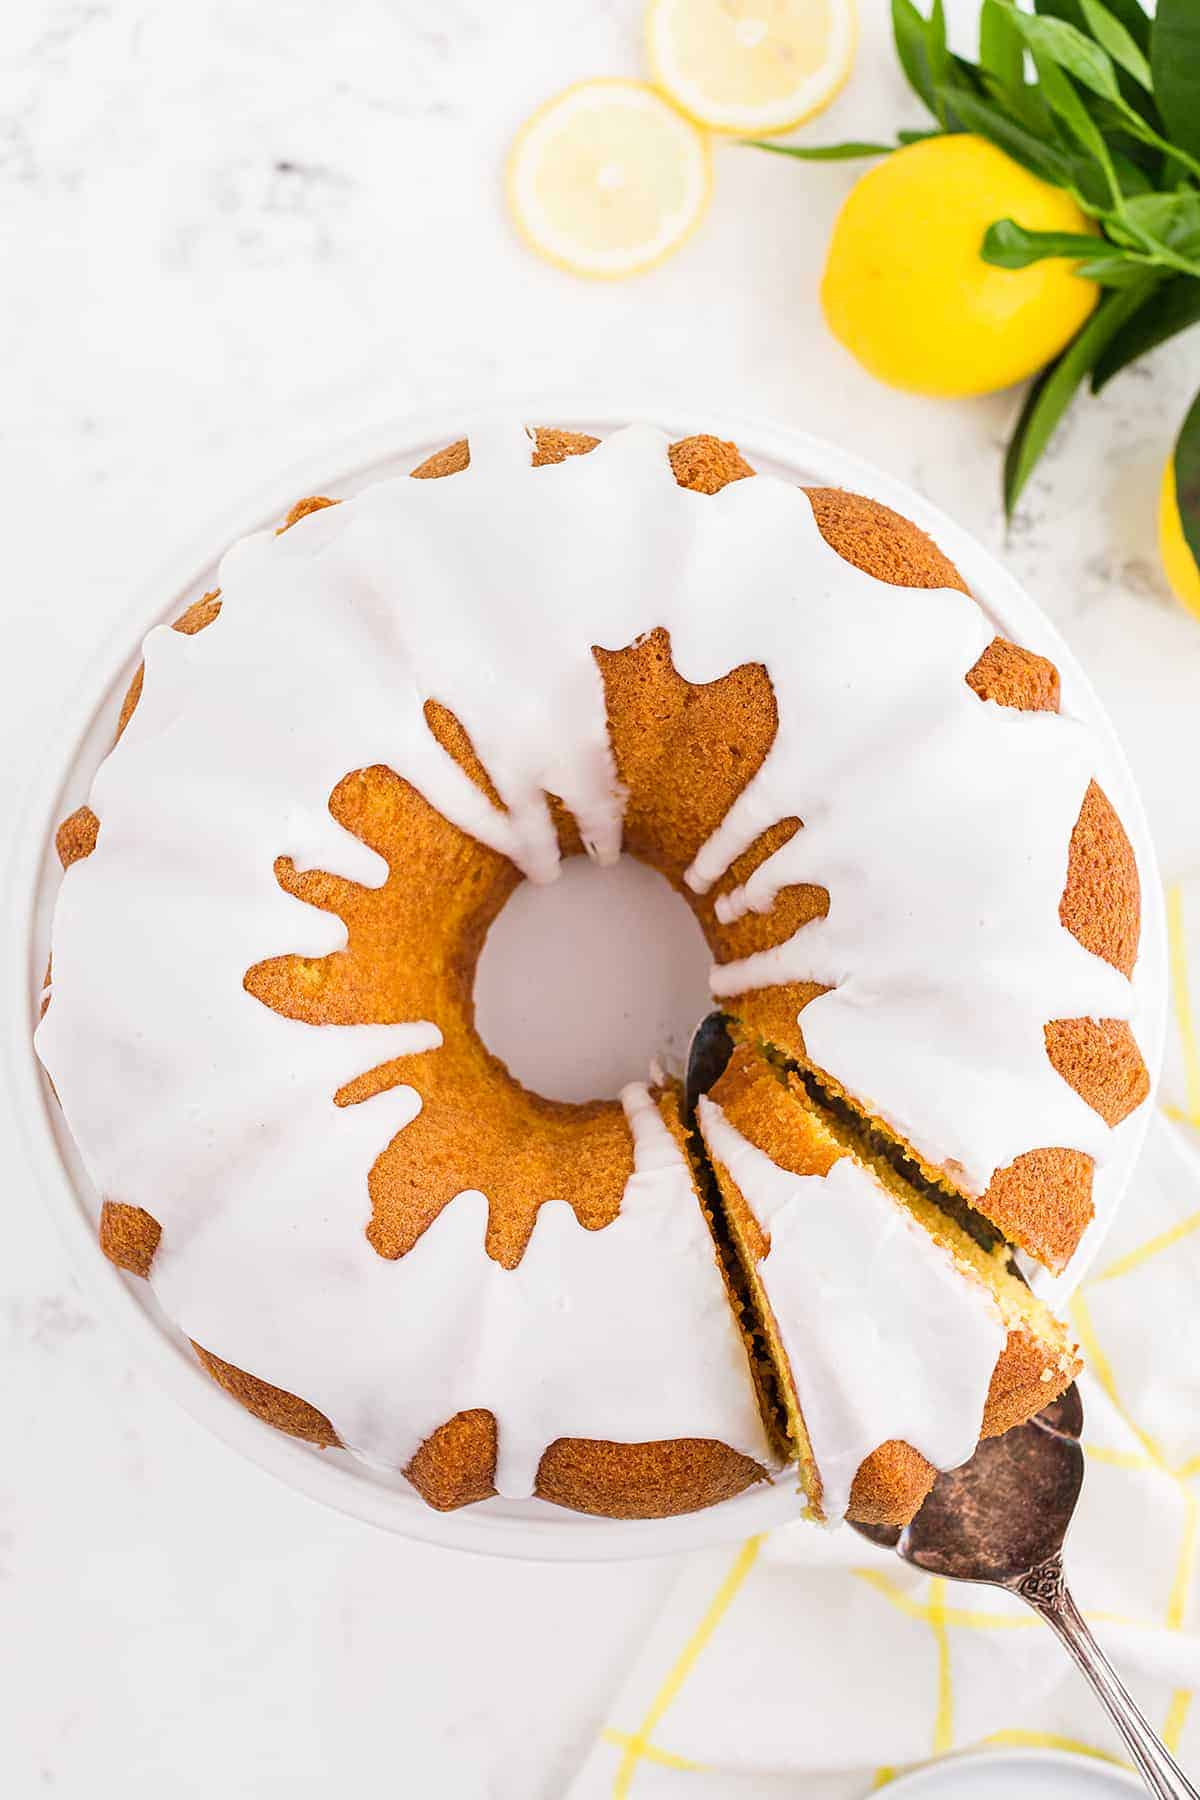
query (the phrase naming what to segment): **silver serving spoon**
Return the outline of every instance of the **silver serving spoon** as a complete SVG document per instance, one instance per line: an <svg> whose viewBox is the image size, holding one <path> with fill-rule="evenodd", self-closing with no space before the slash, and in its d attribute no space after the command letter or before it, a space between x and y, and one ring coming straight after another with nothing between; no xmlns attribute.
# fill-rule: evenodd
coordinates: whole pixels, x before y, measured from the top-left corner
<svg viewBox="0 0 1200 1800"><path fill-rule="evenodd" d="M1026 1424L980 1444L974 1456L959 1469L939 1475L921 1510L906 1528L854 1526L866 1539L895 1550L903 1560L931 1575L998 1586L1020 1597L1044 1619L1062 1642L1110 1716L1149 1792L1163 1800L1200 1800L1099 1647L1068 1590L1063 1569L1063 1544L1083 1484L1082 1403L1074 1383L1062 1397ZM698 1027L690 1043L684 1101L690 1121L698 1099L720 1077L734 1049L723 1014L714 1011Z"/></svg>
<svg viewBox="0 0 1200 1800"><path fill-rule="evenodd" d="M863 1536L896 1550L903 1560L930 1574L1003 1587L1029 1604L1055 1632L1108 1712L1149 1792L1163 1800L1197 1800L1197 1792L1147 1721L1094 1638L1065 1583L1062 1548L1083 1481L1085 1458L1079 1442L1084 1408L1074 1385L1057 1401L1026 1424L981 1443L975 1455L961 1468L939 1476L919 1513L905 1530L856 1526Z"/></svg>

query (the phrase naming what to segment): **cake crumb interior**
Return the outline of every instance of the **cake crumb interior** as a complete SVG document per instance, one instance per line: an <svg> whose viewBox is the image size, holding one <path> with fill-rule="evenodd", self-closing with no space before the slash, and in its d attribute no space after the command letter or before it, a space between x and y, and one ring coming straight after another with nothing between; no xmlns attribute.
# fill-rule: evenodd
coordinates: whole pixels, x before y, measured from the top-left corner
<svg viewBox="0 0 1200 1800"><path fill-rule="evenodd" d="M844 1154L868 1172L954 1262L965 1278L983 1284L997 1305L1007 1329L1030 1331L1055 1359L1074 1354L1068 1333L1042 1301L1032 1294L1013 1260L1013 1248L996 1228L945 1183L932 1180L901 1139L892 1135L883 1123L860 1111L832 1085L827 1089L818 1073L761 1039L741 1031L735 1014L729 1022L734 1039L787 1094L797 1107L796 1121L808 1143L818 1140L830 1166ZM822 1517L820 1475L783 1344L759 1270L762 1232L745 1207L730 1206L716 1168L694 1119L690 1122L689 1153L718 1254L737 1307L772 1441L796 1464L809 1516Z"/></svg>

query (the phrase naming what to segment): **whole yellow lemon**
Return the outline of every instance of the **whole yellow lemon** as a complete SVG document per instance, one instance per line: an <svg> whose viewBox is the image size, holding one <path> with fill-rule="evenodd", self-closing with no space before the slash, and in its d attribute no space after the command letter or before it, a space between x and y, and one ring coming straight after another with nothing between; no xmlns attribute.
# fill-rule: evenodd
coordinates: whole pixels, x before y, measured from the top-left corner
<svg viewBox="0 0 1200 1800"><path fill-rule="evenodd" d="M981 137L962 134L928 139L893 152L859 180L844 204L834 227L821 289L825 317L835 336L869 372L888 384L910 391L942 396L974 395L1001 389L1034 373L1061 351L1092 312L1100 295L1096 284L1076 275L1071 262L1053 258L1014 272L984 263L980 251L988 225L1008 217L1029 230L1081 233L1096 230L1070 194L1040 180Z"/></svg>
<svg viewBox="0 0 1200 1800"><path fill-rule="evenodd" d="M1169 584L1177 599L1190 611L1200 617L1200 571L1184 534L1178 502L1174 461L1173 455L1167 459L1160 491L1159 516L1159 539L1161 559Z"/></svg>

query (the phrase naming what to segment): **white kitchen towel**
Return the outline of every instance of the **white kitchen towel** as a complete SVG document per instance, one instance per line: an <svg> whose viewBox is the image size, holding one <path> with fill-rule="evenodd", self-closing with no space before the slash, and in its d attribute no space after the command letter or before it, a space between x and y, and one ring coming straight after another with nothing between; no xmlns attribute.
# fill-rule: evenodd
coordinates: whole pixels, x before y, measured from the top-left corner
<svg viewBox="0 0 1200 1800"><path fill-rule="evenodd" d="M779 1800L802 1791L808 1800L858 1800L913 1763L982 1744L1056 1746L1119 1760L1115 1736L1059 1644L1024 1604L1002 1592L924 1577L846 1528L828 1533L802 1523L687 1562L569 1793L572 1800ZM1069 1313L1088 1365L1082 1380L1088 1472L1069 1543L1067 1571L1078 1602L1134 1693L1185 1767L1200 1769L1200 1632L1194 1622L1200 1492L1200 878L1167 888L1173 1014L1161 1099L1133 1185Z"/></svg>

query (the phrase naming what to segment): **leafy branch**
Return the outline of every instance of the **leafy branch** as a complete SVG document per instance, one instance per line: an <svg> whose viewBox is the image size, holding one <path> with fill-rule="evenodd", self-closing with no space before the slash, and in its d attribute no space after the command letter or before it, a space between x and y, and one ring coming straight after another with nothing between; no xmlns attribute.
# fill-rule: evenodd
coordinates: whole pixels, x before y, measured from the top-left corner
<svg viewBox="0 0 1200 1800"><path fill-rule="evenodd" d="M756 147L803 160L825 161L885 155L923 138L966 132L980 135L1043 180L1072 193L1097 235L1030 231L1013 219L996 219L980 244L984 261L1014 271L1049 258L1066 259L1103 290L1099 305L1059 357L1045 369L1028 391L1005 457L1004 500L1009 516L1068 406L1085 382L1098 393L1117 373L1200 320L1200 5L1197 0L1159 0L1153 20L1138 0L1034 0L1035 12L1020 12L1015 0L981 0L978 62L956 56L947 42L943 0L933 0L927 17L914 0L890 0L896 54L909 84L933 117L930 131L898 133L894 142L855 142L811 147L760 142ZM1174 451L1184 536L1200 564L1200 399L1188 414Z"/></svg>

